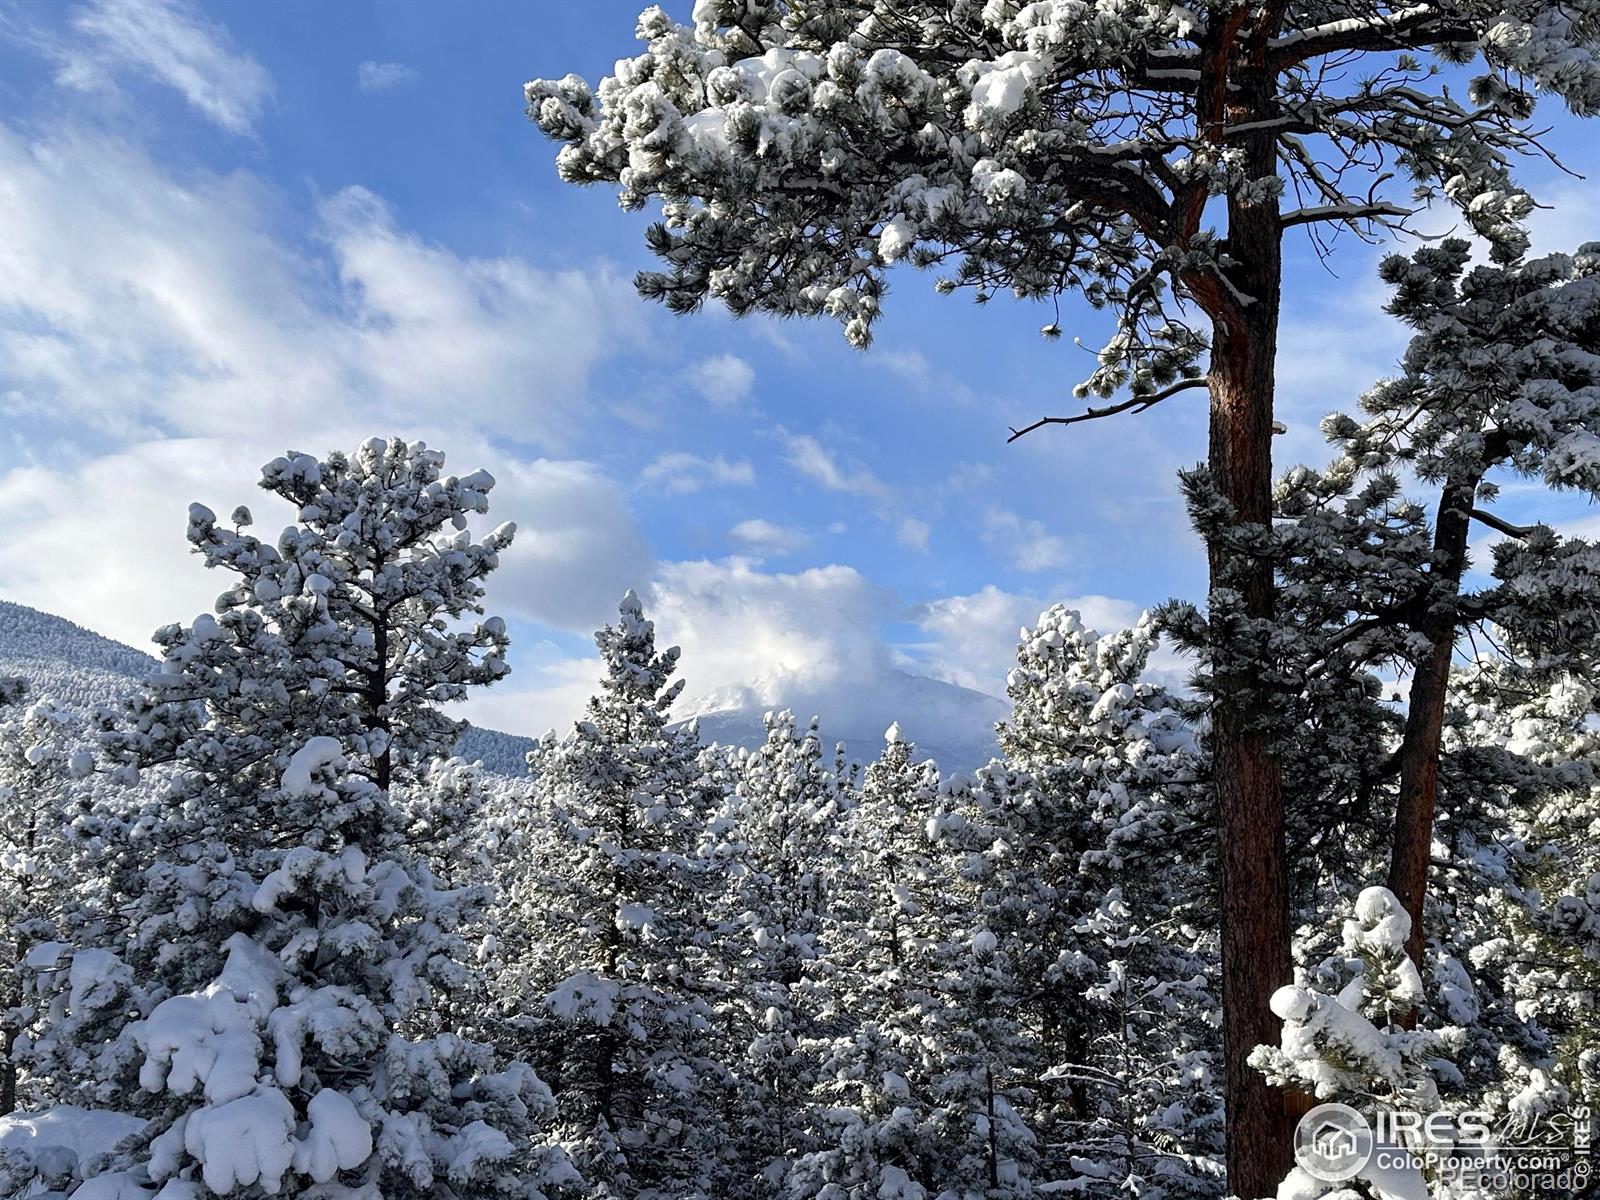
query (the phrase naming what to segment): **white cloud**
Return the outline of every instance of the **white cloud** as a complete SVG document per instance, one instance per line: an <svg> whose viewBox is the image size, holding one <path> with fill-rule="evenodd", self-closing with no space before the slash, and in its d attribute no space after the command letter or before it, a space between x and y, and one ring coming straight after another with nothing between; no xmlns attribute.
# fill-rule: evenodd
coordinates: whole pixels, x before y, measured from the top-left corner
<svg viewBox="0 0 1600 1200"><path fill-rule="evenodd" d="M210 611L225 582L192 557L185 535L189 502L210 497L226 497L260 506L250 487L264 458L219 439L171 439L140 444L70 467L40 463L11 469L0 476L0 592L8 599L60 615L139 648L148 649L151 634L160 626Z"/></svg>
<svg viewBox="0 0 1600 1200"><path fill-rule="evenodd" d="M94 0L72 12L70 24L78 39L52 47L59 62L57 81L79 91L114 91L116 75L126 70L179 91L188 103L220 127L236 134L247 134L273 93L272 77L256 60L235 46L227 31L184 0Z"/></svg>
<svg viewBox="0 0 1600 1200"><path fill-rule="evenodd" d="M312 440L286 432L240 437L149 440L69 467L35 462L0 474L0 595L68 618L141 648L155 627L208 611L225 582L191 555L185 537L187 505L198 499L221 513L248 502L262 531L291 519L290 511L255 488L260 465L291 447L316 452L350 447L382 426L328 430ZM497 453L471 434L421 430L422 439L447 451L451 470L489 469L496 479L487 525L515 520L519 532L488 587L494 612L587 633L608 617L625 589L644 587L655 569L649 550L620 491L587 462L546 460L522 461Z"/></svg>
<svg viewBox="0 0 1600 1200"><path fill-rule="evenodd" d="M919 551L926 551L931 530L930 526L927 522L917 518L905 517L898 522L896 529L896 539L900 544Z"/></svg>
<svg viewBox="0 0 1600 1200"><path fill-rule="evenodd" d="M367 60L358 64L357 77L359 89L370 94L381 94L395 91L415 82L419 77L418 71L404 63Z"/></svg>
<svg viewBox="0 0 1600 1200"><path fill-rule="evenodd" d="M518 533L494 578L491 593L497 610L519 614L553 626L589 633L612 614L624 591L646 587L655 566L651 554L621 491L592 464L579 461L498 462L487 460L498 482L491 498L494 519L517 521Z"/></svg>
<svg viewBox="0 0 1600 1200"><path fill-rule="evenodd" d="M731 461L721 455L710 458L683 452L662 454L641 471L639 481L669 495L691 494L713 486L749 486L755 483L755 470L748 460Z"/></svg>
<svg viewBox="0 0 1600 1200"><path fill-rule="evenodd" d="M915 614L916 623L932 640L919 649L919 659L929 673L958 685L1003 695L1005 676L1015 662L1015 649L1019 628L1032 624L1047 605L1034 597L1006 592L990 584L974 594L945 597L919 606Z"/></svg>
<svg viewBox="0 0 1600 1200"><path fill-rule="evenodd" d="M204 436L319 427L373 413L393 427L448 411L462 424L537 431L531 440L557 445L578 427L589 371L602 356L628 344L645 317L623 281L602 268L549 272L516 257L470 259L405 231L376 196L349 188L321 204L312 223L321 239L308 250L284 241L284 198L247 173L172 175L121 140L67 128L31 141L0 125L0 205L6 213L6 233L0 240L0 356L8 365L0 408L141 438L172 431Z"/></svg>
<svg viewBox="0 0 1600 1200"><path fill-rule="evenodd" d="M688 372L689 378L702 397L713 409L725 412L737 409L748 397L754 385L755 371L744 359L732 354L719 354L705 359L693 365Z"/></svg>
<svg viewBox="0 0 1600 1200"><path fill-rule="evenodd" d="M791 553L804 547L810 543L812 537L803 530L789 526L781 526L760 518L742 520L730 529L729 536L757 554L779 556Z"/></svg>
<svg viewBox="0 0 1600 1200"><path fill-rule="evenodd" d="M776 435L784 442L786 459L792 466L827 490L878 498L886 497L890 489L864 467L843 465L811 435L790 433L780 428Z"/></svg>
<svg viewBox="0 0 1600 1200"><path fill-rule="evenodd" d="M831 565L793 573L767 573L745 559L724 562L693 561L662 564L650 590L649 612L665 640L682 645L689 695L700 697L733 685L753 686L764 695L777 696L772 686L782 680L811 683L889 663L889 653L878 628L899 611L899 600L849 566Z"/></svg>
<svg viewBox="0 0 1600 1200"><path fill-rule="evenodd" d="M792 573L766 572L748 559L663 563L643 596L660 645L680 645L685 695L672 709L677 719L700 715L707 740L734 740L746 744L759 737L762 712L787 706L803 721L819 715L825 741L848 740L855 754L871 756L890 722L898 721L908 736L955 768L973 767L992 752L992 723L1004 714L1003 703L906 670L906 659L883 640L883 626L907 615L898 598L848 566L833 565ZM508 685L489 689L467 703L465 714L481 724L533 736L576 719L600 675L596 656L566 657L552 644L534 644L519 659ZM1014 641L1013 629L1000 640Z"/></svg>
<svg viewBox="0 0 1600 1200"><path fill-rule="evenodd" d="M989 584L976 593L941 598L918 606L913 617L930 640L916 648L919 667L934 677L991 694L1003 694L1007 674L1016 664L1016 649L1021 629L1032 627L1049 603L1031 595L1010 593ZM1086 626L1103 634L1132 626L1141 616L1141 608L1130 600L1093 594L1062 598L1059 602L1079 613ZM1164 679L1176 669L1173 657L1159 650L1152 658L1153 667Z"/></svg>
<svg viewBox="0 0 1600 1200"><path fill-rule="evenodd" d="M884 624L906 616L898 597L847 566L831 565L788 574L763 572L745 560L678 562L662 566L648 596L647 607L662 640L683 647L681 673L687 683L685 697L676 710L678 715L705 714L706 735L747 741L758 732L761 711L788 706L802 721L819 715L825 741L847 740L858 755L873 754L890 722L899 721L909 737L953 766L968 768L982 761L992 749L992 724L1003 712L1003 704L905 670L907 662L883 640Z"/></svg>
<svg viewBox="0 0 1600 1200"><path fill-rule="evenodd" d="M996 505L985 508L980 533L985 543L999 550L1016 569L1027 571L1046 571L1064 566L1070 558L1065 540L1049 531L1042 521L1024 517Z"/></svg>

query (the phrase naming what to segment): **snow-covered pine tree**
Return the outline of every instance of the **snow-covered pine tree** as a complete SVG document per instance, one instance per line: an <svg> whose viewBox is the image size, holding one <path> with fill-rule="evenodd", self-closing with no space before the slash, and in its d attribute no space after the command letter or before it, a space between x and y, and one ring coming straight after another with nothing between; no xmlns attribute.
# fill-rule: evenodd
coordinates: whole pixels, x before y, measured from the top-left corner
<svg viewBox="0 0 1600 1200"><path fill-rule="evenodd" d="M815 720L802 731L791 712L766 714L766 739L758 748L728 750L714 771L727 785L706 837L705 856L722 881L712 909L721 991L716 1011L717 1057L736 1075L726 1120L735 1133L743 1177L731 1181L729 1196L768 1197L783 1192L792 1161L812 1150L806 1105L817 1074L813 1040L841 1017L833 995L831 949L825 941L827 918L841 868L847 813L853 798L825 761Z"/></svg>
<svg viewBox="0 0 1600 1200"><path fill-rule="evenodd" d="M1052 811L1030 778L995 761L972 775L948 779L928 828L929 836L950 863L935 963L937 989L943 1003L941 1034L935 1049L937 1110L931 1115L939 1154L934 1177L948 1181L942 1195L951 1200L1008 1200L1033 1194L1040 1148L1029 1119L1035 1107L1037 1083L1049 1065L1041 1049L1037 1002L1059 933L1054 911Z"/></svg>
<svg viewBox="0 0 1600 1200"><path fill-rule="evenodd" d="M516 1012L527 1050L557 1090L561 1138L580 1166L589 1194L598 1198L676 1198L714 1194L725 1151L720 1142L720 1074L707 1059L710 1010L706 995L707 953L702 907L703 873L695 857L701 836L700 749L694 726L669 727L671 704L681 690L677 647L657 649L654 626L632 590L623 597L617 620L595 634L605 672L582 717L563 739L548 739L530 756L535 774L528 808L508 832L516 848L502 919L526 926L510 936L531 949L530 958L503 962L502 1002Z"/></svg>
<svg viewBox="0 0 1600 1200"><path fill-rule="evenodd" d="M165 951L167 940L182 941L198 922L239 920L231 874L237 854L282 842L274 806L277 782L295 748L314 735L338 739L353 770L383 787L394 776L411 780L431 757L448 753L459 725L435 707L504 676L505 627L500 618L479 619L484 579L515 530L503 524L479 542L466 526L469 516L484 512L493 480L483 471L461 478L443 475L444 455L417 443L373 438L349 456L335 451L322 461L296 452L265 465L261 485L295 504L295 519L272 546L242 531L252 518L242 507L234 513L234 529L222 529L204 506L191 506L188 537L207 564L240 575L208 614L157 631L163 668L117 712L102 711L102 747L126 780L155 765L169 777L128 833L122 875L139 881L142 922L128 931L130 964L143 985L185 991L203 986L223 968L217 946L194 958Z"/></svg>
<svg viewBox="0 0 1600 1200"><path fill-rule="evenodd" d="M664 267L638 276L641 292L685 313L715 298L733 311L832 316L863 346L880 314L892 263L950 267L939 287L1047 301L1074 290L1113 314L1114 330L1081 394L1130 390L1128 399L1060 422L1149 407L1187 388L1208 387L1212 415L1208 482L1228 523L1263 531L1271 519L1271 440L1283 239L1290 231L1393 224L1410 210L1384 193L1391 161L1413 178L1419 195L1456 204L1472 228L1512 255L1527 244L1520 223L1533 202L1511 177L1510 157L1536 148L1535 93L1553 94L1584 115L1600 111L1600 9L1594 1L1514 9L1483 0L1405 6L1334 0L1313 5L1199 8L1173 2L1089 11L1077 0L874 3L869 0L702 0L686 25L651 7L637 24L645 52L621 62L596 90L576 75L526 85L529 115L562 146L557 167L568 182L618 184L625 208L663 207L646 240ZM1262 718L1277 700L1257 679L1271 661L1272 563L1240 540L1210 530L1215 776L1221 831L1231 1156L1240 1194L1263 1195L1288 1166L1283 1106L1247 1067L1249 1048L1276 1035L1266 996L1289 977L1281 792ZM1424 66L1425 56L1481 67L1457 99L1459 72ZM1199 359L1210 349L1207 379L1197 378Z"/></svg>
<svg viewBox="0 0 1600 1200"><path fill-rule="evenodd" d="M1547 525L1515 525L1492 510L1507 477L1538 478L1548 487L1600 496L1600 242L1563 254L1469 268L1470 245L1454 239L1384 261L1382 275L1396 289L1389 310L1416 330L1397 378L1383 382L1363 397L1364 422L1339 413L1324 423L1342 456L1326 477L1339 481L1329 491L1352 510L1351 493L1363 487L1366 511L1383 504L1408 531L1384 545L1347 546L1341 570L1356 577L1347 595L1351 610L1333 636L1343 650L1358 642L1368 662L1398 659L1411 673L1404 733L1387 768L1396 778L1396 810L1387 883L1412 914L1411 957L1420 964L1425 937L1424 901L1437 792L1437 766L1453 657L1463 630L1476 623L1494 623L1514 650L1541 658L1549 669L1589 673L1600 660L1600 623L1585 615L1600 596L1600 550L1580 539L1561 539ZM1505 538L1494 550L1494 583L1474 588L1467 579L1469 538L1474 521ZM1400 499L1392 476L1404 469L1437 488L1430 530L1419 524L1421 510ZM1302 516L1302 524L1316 522L1320 509Z"/></svg>
<svg viewBox="0 0 1600 1200"><path fill-rule="evenodd" d="M124 772L162 762L169 781L121 839L112 919L30 954L31 985L38 1000L28 1051L55 1096L148 1117L147 1134L83 1195L129 1199L154 1193L191 1200L247 1187L282 1195L422 1197L443 1186L462 1196L533 1196L572 1179L570 1164L534 1134L551 1100L528 1066L495 1070L489 1049L446 1027L437 997L475 987L462 925L483 901L481 889L443 887L406 843L407 824L377 780L410 771L455 725L430 707L503 674L504 627L494 620L452 632L452 620L474 611L506 530L477 543L463 527L468 513L482 511L489 477L441 478L442 455L403 442L370 441L353 458L294 455L267 465L264 481L299 505L276 550L238 532L222 532L203 509L191 514L191 536L208 559L240 571L243 581L220 598L219 615L161 631L165 668L103 738Z"/></svg>
<svg viewBox="0 0 1600 1200"><path fill-rule="evenodd" d="M1338 1101L1369 1116L1379 1109L1428 1114L1440 1108L1435 1069L1448 1068L1447 1053L1453 1040L1431 1030L1402 1028L1399 1022L1422 1002L1424 989L1421 973L1407 955L1410 917L1393 893L1380 886L1363 889L1343 925L1339 952L1297 973L1297 982L1278 990L1272 997L1273 1009L1285 1021L1279 1045L1259 1047L1251 1062L1276 1083L1314 1095L1319 1101ZM1317 1179L1297 1165L1276 1194L1306 1200L1340 1189L1340 1184ZM1413 1167L1385 1166L1385 1195L1427 1196L1419 1171Z"/></svg>
<svg viewBox="0 0 1600 1200"><path fill-rule="evenodd" d="M1447 714L1434 841L1430 909L1437 931L1429 943L1428 995L1419 1020L1426 1027L1461 1026L1464 1044L1452 1056L1456 1071L1440 1081L1453 1103L1495 1114L1511 1141L1540 1138L1569 1146L1582 1106L1600 1102L1600 907L1600 740L1593 727L1597 698L1593 685L1565 671L1498 656L1476 660L1457 670Z"/></svg>
<svg viewBox="0 0 1600 1200"><path fill-rule="evenodd" d="M417 771L432 757L450 753L460 726L438 707L505 675L506 631L500 618L481 619L483 582L514 535L515 525L504 523L479 540L468 529L469 519L486 511L493 478L483 470L461 477L444 474L445 455L420 443L372 438L351 454L335 451L321 459L294 451L263 466L260 487L292 504L296 516L272 544L246 532L253 518L242 505L225 525L204 504L190 506L188 538L207 566L236 574L238 580L218 597L215 614L156 631L164 672L106 739L112 752L140 767L171 760L248 790L254 771L273 783L297 739L312 735L339 737L355 769L386 789L396 772Z"/></svg>
<svg viewBox="0 0 1600 1200"><path fill-rule="evenodd" d="M1206 765L1193 732L1201 710L1145 677L1158 634L1154 617L1104 637L1084 627L1077 613L1057 604L1021 635L1017 666L1007 678L1014 713L998 730L1008 766L1024 771L1052 814L1047 875L1053 895L1048 961L1032 1006L1047 1067L1034 1114L1047 1173L1091 1194L1148 1188L1169 1196L1214 1195L1222 1183L1215 1168L1220 1122L1209 1087L1216 1059L1214 860L1201 833L1211 821L1204 783Z"/></svg>
<svg viewBox="0 0 1600 1200"><path fill-rule="evenodd" d="M26 686L10 689L14 702L0 707L0 1022L3 1026L3 1055L0 1059L0 1117L15 1110L18 1099L17 1064L12 1060L25 985L24 962L34 945L55 939L64 932L65 917L78 894L81 880L73 867L81 856L74 842L74 823L87 805L75 784L91 772L94 758L87 744L89 734L81 718L43 698L25 705Z"/></svg>
<svg viewBox="0 0 1600 1200"><path fill-rule="evenodd" d="M808 1108L809 1141L816 1147L795 1160L788 1182L790 1196L834 1200L922 1200L936 1196L958 1181L941 1176L941 1165L948 1161L931 1115L941 1106L938 1047L947 1018L937 987L940 939L945 912L944 863L927 838L926 825L938 807L939 775L935 763L915 761L915 748L894 725L886 732L883 753L866 768L856 802L847 817L836 891L824 917L834 1002L844 1028L816 1037L804 1047L817 1062Z"/></svg>
<svg viewBox="0 0 1600 1200"><path fill-rule="evenodd" d="M58 1004L67 1016L90 988L113 993L126 1016L111 1043L58 1049L58 1062L96 1078L98 1096L112 1107L149 1119L144 1132L74 1194L85 1200L227 1196L241 1193L346 1200L377 1196L543 1197L576 1180L569 1161L539 1133L554 1110L549 1092L524 1063L496 1070L490 1048L443 1029L429 1016L440 988L462 985L466 952L456 932L479 897L470 890L445 890L403 845L404 825L387 796L361 773L349 773L337 739L317 735L296 750L269 799L278 843L240 850L230 861L232 919L199 924L169 944L171 955L193 954L196 942L224 964L214 979L191 991L165 994L126 971L111 952L75 953Z"/></svg>

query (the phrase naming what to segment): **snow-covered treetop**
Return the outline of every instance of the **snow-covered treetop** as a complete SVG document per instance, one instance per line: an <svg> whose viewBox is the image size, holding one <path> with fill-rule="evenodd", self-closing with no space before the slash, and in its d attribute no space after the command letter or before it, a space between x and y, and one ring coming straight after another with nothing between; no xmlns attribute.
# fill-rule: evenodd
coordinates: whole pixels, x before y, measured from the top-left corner
<svg viewBox="0 0 1600 1200"><path fill-rule="evenodd" d="M226 525L201 503L190 507L188 538L209 567L221 567L239 579L217 598L216 613L156 631L165 662L148 695L135 703L112 750L141 763L176 758L224 775L246 764L281 761L290 731L335 737L378 785L387 787L392 767L412 768L451 749L459 729L437 706L465 697L467 687L494 682L505 674L506 624L499 618L465 620L482 612L483 582L516 531L508 522L478 539L468 528L468 517L485 512L494 480L483 470L461 477L444 475L444 455L419 443L372 438L350 455L336 451L321 459L295 451L264 466L260 486L294 505L295 518L271 543L247 532L253 517L242 505Z"/></svg>
<svg viewBox="0 0 1600 1200"><path fill-rule="evenodd" d="M1543 524L1514 525L1493 511L1500 484L1508 474L1541 480L1546 486L1600 497L1600 243L1586 243L1574 253L1472 268L1468 242L1452 239L1383 261L1382 276L1396 289L1388 309L1416 330L1397 377L1381 382L1362 397L1365 420L1340 412L1326 418L1323 429L1340 454L1325 472L1295 467L1279 485L1278 513L1294 520L1278 530L1286 553L1281 600L1294 610L1297 630L1314 629L1325 619L1310 614L1334 601L1357 616L1333 635L1339 652L1355 646L1368 661L1416 652L1406 641L1408 622L1442 604L1455 609L1460 621L1489 620L1519 649L1568 656L1571 669L1583 671L1600 651L1591 623L1574 617L1595 601L1600 548L1580 538L1562 538ZM1470 521L1505 536L1493 549L1495 585L1460 595ZM1402 496L1402 468L1443 489L1435 526L1452 524L1458 550L1445 554L1422 506Z"/></svg>
<svg viewBox="0 0 1600 1200"><path fill-rule="evenodd" d="M1361 405L1373 418L1363 425L1343 413L1327 419L1326 430L1355 465L1368 468L1403 461L1430 482L1482 477L1490 468L1506 466L1554 486L1600 494L1600 242L1586 243L1576 251L1500 266L1469 267L1471 246L1461 239L1450 239L1407 256L1386 257L1380 273L1396 290L1388 309L1418 331L1407 349L1400 377L1382 382L1364 397Z"/></svg>
<svg viewBox="0 0 1600 1200"><path fill-rule="evenodd" d="M630 588L620 602L618 622L595 633L595 639L606 672L601 682L602 693L590 705L591 716L600 713L607 705L643 703L660 715L660 723L665 724L667 710L682 691L684 680L671 681L680 656L679 647L672 646L658 652L656 648L654 623L644 618L641 600ZM644 731L634 730L636 736Z"/></svg>
<svg viewBox="0 0 1600 1200"><path fill-rule="evenodd" d="M1408 211L1372 188L1373 175L1390 162L1461 208L1472 228L1514 254L1527 244L1519 225L1532 203L1509 175L1508 158L1532 145L1527 123L1538 91L1557 95L1582 114L1600 110L1600 0L1553 5L1466 0L1418 5L1329 0L1294 6L1094 0L924 0L892 5L859 0L701 0L685 25L653 6L637 22L645 53L620 61L596 90L576 74L526 85L529 116L563 144L557 166L569 183L612 182L629 210L659 200L664 218L647 235L664 268L638 276L640 291L686 312L713 298L734 310L835 317L855 345L868 343L893 262L954 268L939 285L1039 299L1073 289L1118 314L1118 329L1086 387L1104 393L1127 381L1143 393L1189 369L1205 339L1162 301L1170 284L1215 316L1242 302L1214 231L1203 224L1209 198L1225 194L1245 206L1292 190L1300 206L1282 215L1283 226L1392 221ZM1411 50L1483 66L1461 100ZM1241 142L1270 129L1282 174L1250 178ZM1375 57L1359 74L1327 68L1360 52ZM1326 156L1307 139L1333 143Z"/></svg>
<svg viewBox="0 0 1600 1200"><path fill-rule="evenodd" d="M1022 629L1017 652L1018 665L1008 674L1007 691L1013 703L1012 717L998 728L1009 764L1037 773L1103 750L1109 742L1149 742L1151 754L1195 750L1192 732L1187 726L1178 701L1143 676L1159 635L1155 620L1148 614L1133 627L1103 637L1085 626L1077 612L1058 604L1041 613L1035 627Z"/></svg>

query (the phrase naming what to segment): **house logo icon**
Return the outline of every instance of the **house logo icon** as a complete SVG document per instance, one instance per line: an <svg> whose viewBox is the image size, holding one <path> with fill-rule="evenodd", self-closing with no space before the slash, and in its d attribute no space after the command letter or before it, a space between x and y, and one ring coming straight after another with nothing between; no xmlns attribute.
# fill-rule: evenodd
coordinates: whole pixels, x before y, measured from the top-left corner
<svg viewBox="0 0 1600 1200"><path fill-rule="evenodd" d="M1328 1182L1341 1182L1354 1178L1367 1164L1373 1154L1374 1142L1371 1126L1360 1113L1347 1105L1331 1103L1314 1107L1300 1119L1294 1134L1294 1156L1298 1165L1314 1178Z"/></svg>

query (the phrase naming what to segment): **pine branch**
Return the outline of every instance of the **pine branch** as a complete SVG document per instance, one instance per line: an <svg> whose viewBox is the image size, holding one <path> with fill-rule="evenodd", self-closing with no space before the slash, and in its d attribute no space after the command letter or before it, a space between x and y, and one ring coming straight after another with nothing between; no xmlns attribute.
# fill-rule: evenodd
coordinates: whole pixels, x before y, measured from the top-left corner
<svg viewBox="0 0 1600 1200"><path fill-rule="evenodd" d="M1521 526L1512 524L1488 511L1474 507L1468 510L1470 516L1491 528L1513 538L1526 539L1541 527L1537 524Z"/></svg>
<svg viewBox="0 0 1600 1200"><path fill-rule="evenodd" d="M1100 408L1091 408L1080 414L1066 417L1044 417L1020 429L1013 427L1007 440L1010 443L1043 426L1052 424L1069 425L1112 416L1126 411L1143 412L1173 395L1186 390L1208 387L1208 381L1204 376L1180 381L1158 392L1136 395L1121 403Z"/></svg>

